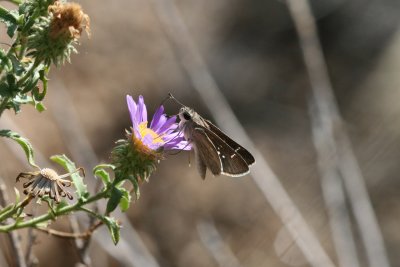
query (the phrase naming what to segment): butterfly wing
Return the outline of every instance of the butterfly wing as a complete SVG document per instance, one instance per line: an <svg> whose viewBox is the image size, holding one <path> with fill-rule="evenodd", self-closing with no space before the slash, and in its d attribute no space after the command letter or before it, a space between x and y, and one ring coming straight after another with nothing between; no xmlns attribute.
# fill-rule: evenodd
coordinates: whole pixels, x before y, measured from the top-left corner
<svg viewBox="0 0 400 267"><path fill-rule="evenodd" d="M224 133L216 126L208 120L204 120L211 131L214 133L228 145L238 154L244 159L248 166L250 166L255 163L255 160L251 153L245 149L245 148L238 144Z"/></svg>
<svg viewBox="0 0 400 267"><path fill-rule="evenodd" d="M221 170L221 174L229 176L237 177L242 176L249 173L249 167L247 163L238 152L237 152L216 134L210 130L206 128L199 127L197 128L202 129L215 148L218 157L222 165Z"/></svg>
<svg viewBox="0 0 400 267"><path fill-rule="evenodd" d="M222 165L221 161L219 157L216 149L213 143L205 132L205 128L201 127L195 127L191 134L191 139L194 146L195 153L196 157L198 170L200 174L200 176L204 179L206 175L206 168L210 169L213 175L218 175L221 173Z"/></svg>

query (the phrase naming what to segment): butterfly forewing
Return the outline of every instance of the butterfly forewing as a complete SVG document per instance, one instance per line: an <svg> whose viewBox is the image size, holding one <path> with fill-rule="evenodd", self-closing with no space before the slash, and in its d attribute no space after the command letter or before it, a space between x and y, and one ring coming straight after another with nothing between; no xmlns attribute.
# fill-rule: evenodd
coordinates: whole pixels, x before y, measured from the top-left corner
<svg viewBox="0 0 400 267"><path fill-rule="evenodd" d="M193 140L197 163L199 172L202 178L204 179L206 174L205 166L214 174L212 175L217 175L221 174L221 162L216 149L208 136L205 131L205 128L199 127L195 127L192 132L192 140Z"/></svg>
<svg viewBox="0 0 400 267"><path fill-rule="evenodd" d="M203 129L213 144L217 152L220 161L222 166L221 173L230 176L243 176L249 172L249 168L246 162L239 153L238 153L223 140L213 132L208 129Z"/></svg>
<svg viewBox="0 0 400 267"><path fill-rule="evenodd" d="M215 134L221 139L242 157L247 164L249 166L255 163L255 160L251 153L246 150L245 148L238 144L224 133L216 126L208 120L204 120L211 131Z"/></svg>

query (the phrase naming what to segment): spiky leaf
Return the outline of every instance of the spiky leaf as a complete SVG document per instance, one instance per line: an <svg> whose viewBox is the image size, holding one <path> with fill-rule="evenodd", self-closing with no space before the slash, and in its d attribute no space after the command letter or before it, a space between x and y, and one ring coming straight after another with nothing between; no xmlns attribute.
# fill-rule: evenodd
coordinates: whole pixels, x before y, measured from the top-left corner
<svg viewBox="0 0 400 267"><path fill-rule="evenodd" d="M19 134L10 130L0 130L0 136L6 137L11 139L17 142L21 147L24 151L27 159L30 165L33 166L37 168L39 168L34 161L34 153L33 148L28 139L25 138L20 136Z"/></svg>

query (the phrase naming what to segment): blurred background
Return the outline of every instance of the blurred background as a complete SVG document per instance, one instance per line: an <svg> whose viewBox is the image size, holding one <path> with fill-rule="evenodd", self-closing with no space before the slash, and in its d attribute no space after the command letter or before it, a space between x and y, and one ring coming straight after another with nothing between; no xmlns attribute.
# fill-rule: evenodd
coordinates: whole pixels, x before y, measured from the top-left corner
<svg viewBox="0 0 400 267"><path fill-rule="evenodd" d="M253 142L263 155L335 264L337 260L321 187L309 113L310 86L294 24L284 0L222 0L216 1L174 0L191 37L215 81ZM215 121L193 85L189 76L180 62L185 55L171 39L155 6L158 1L121 0L117 1L78 1L91 19L91 38L82 38L78 55L72 55L72 63L52 71L46 103L47 111L40 115L31 107L26 107L15 117L9 110L0 123L13 123L45 158L55 154L65 153L79 165L93 167L92 159L107 162L115 141L124 136L124 130L130 128L130 120L125 101L125 95L144 96L150 115L169 93L210 120ZM311 3L335 96L366 184L392 266L400 266L400 204L399 183L400 133L400 36L398 30L400 19L400 2L396 0L313 0ZM250 176L239 178L208 176L203 182L194 166L189 167L187 151L161 161L149 183L141 186L141 197L126 214L142 242L159 266L241 266L248 267L271 266L310 266L294 245L287 251L279 245L281 241L291 237L284 231L282 222ZM34 251L42 266L73 266L79 259L72 242L38 234ZM4 178L11 191L16 175L27 168L4 141L0 140L0 176ZM134 266L120 260L107 246L113 246L109 237L91 242L90 255L93 266ZM367 259L355 221L351 216L360 266L367 266ZM167 114L176 114L180 108L172 102L166 105ZM68 230L70 224L66 221L56 224L54 228ZM120 250L129 255L135 248L119 244ZM215 258L215 243L224 259ZM7 240L2 238L3 251L7 252ZM84 140L73 138L77 132ZM90 149L79 150L89 144ZM225 260L231 264L220 265Z"/></svg>

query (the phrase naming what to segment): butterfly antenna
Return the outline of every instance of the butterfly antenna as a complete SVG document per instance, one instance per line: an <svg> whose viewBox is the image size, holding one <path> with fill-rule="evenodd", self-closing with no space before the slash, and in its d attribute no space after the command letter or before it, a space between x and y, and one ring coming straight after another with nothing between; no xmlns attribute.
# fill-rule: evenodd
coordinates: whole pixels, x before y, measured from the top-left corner
<svg viewBox="0 0 400 267"><path fill-rule="evenodd" d="M163 105L164 105L164 103L171 99L170 94L170 92L167 97L161 102L160 106Z"/></svg>
<svg viewBox="0 0 400 267"><path fill-rule="evenodd" d="M184 107L186 106L184 105L179 101L170 93L168 93L168 95L167 99L172 99L173 100L178 104Z"/></svg>
<svg viewBox="0 0 400 267"><path fill-rule="evenodd" d="M181 133L183 131L180 129L175 136L165 142L170 142L177 138L177 136L178 138Z"/></svg>

